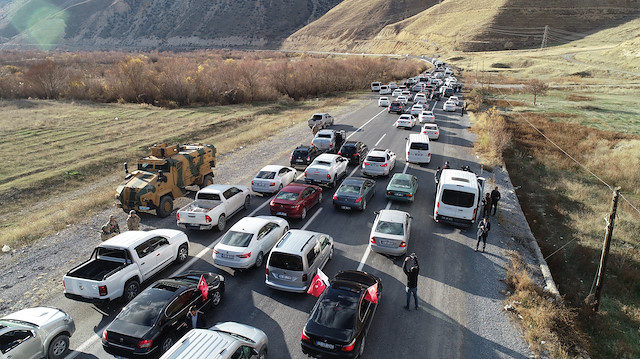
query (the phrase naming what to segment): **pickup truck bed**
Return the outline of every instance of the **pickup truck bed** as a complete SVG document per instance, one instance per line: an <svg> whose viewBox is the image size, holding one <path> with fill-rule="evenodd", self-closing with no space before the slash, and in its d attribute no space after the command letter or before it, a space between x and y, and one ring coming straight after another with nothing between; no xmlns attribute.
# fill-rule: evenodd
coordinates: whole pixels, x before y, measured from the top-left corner
<svg viewBox="0 0 640 359"><path fill-rule="evenodd" d="M74 269L67 274L73 277L92 280L101 281L105 279L109 274L115 271L119 270L124 267L124 263L114 261L98 259L94 259L87 262Z"/></svg>
<svg viewBox="0 0 640 359"><path fill-rule="evenodd" d="M195 201L184 207L181 210L188 212L197 213L206 213L208 212L222 203L221 201L213 200L195 200Z"/></svg>

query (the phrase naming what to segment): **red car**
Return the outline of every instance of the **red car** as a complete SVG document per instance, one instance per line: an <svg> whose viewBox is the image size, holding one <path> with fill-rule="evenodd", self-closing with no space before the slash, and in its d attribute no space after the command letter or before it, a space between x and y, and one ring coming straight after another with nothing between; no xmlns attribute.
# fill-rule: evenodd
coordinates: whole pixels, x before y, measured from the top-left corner
<svg viewBox="0 0 640 359"><path fill-rule="evenodd" d="M272 215L284 216L303 219L306 218L307 212L315 205L321 202L322 198L322 188L318 186L294 183L291 183L279 191L275 198L270 201L270 211Z"/></svg>

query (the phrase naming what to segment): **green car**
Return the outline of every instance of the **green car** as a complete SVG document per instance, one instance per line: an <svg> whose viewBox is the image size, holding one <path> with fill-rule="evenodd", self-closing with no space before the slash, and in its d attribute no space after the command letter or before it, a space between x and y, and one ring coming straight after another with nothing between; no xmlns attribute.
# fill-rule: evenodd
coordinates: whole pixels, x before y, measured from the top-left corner
<svg viewBox="0 0 640 359"><path fill-rule="evenodd" d="M386 198L391 200L395 200L413 202L414 200L418 185L417 177L409 174L396 173L393 176L386 189Z"/></svg>

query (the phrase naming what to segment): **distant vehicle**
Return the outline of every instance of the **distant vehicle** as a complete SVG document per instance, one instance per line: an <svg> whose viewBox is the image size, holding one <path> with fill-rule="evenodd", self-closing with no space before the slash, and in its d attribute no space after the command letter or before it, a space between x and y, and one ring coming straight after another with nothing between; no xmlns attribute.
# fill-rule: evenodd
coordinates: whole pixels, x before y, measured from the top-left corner
<svg viewBox="0 0 640 359"><path fill-rule="evenodd" d="M400 114L404 113L405 112L404 105L402 102L394 101L395 102L391 102L388 108L388 113L390 113L394 112Z"/></svg>
<svg viewBox="0 0 640 359"><path fill-rule="evenodd" d="M379 94L382 95L390 95L392 90L386 85L381 85L380 87Z"/></svg>
<svg viewBox="0 0 640 359"><path fill-rule="evenodd" d="M375 91L376 92L380 91L381 82L372 82L371 85L371 91Z"/></svg>
<svg viewBox="0 0 640 359"><path fill-rule="evenodd" d="M306 169L304 173L304 177L305 183L312 184L328 185L328 186L333 187L338 183L339 179L346 177L348 163L348 159L336 154L322 154L315 159Z"/></svg>
<svg viewBox="0 0 640 359"><path fill-rule="evenodd" d="M426 101L427 99L426 93L420 92L414 96L414 102L416 102L420 100L422 100Z"/></svg>
<svg viewBox="0 0 640 359"><path fill-rule="evenodd" d="M393 91L397 89L398 87L397 83L395 82L390 82L388 85L391 90Z"/></svg>
<svg viewBox="0 0 640 359"><path fill-rule="evenodd" d="M330 281L329 285L319 297L302 332L301 345L303 353L315 357L326 357L355 358L362 357L364 350L366 336L374 317L383 287L380 279L366 272L356 271L341 271ZM376 303L367 298L367 289L377 284Z"/></svg>
<svg viewBox="0 0 640 359"><path fill-rule="evenodd" d="M24 309L6 316L0 319L0 358L7 359L37 358L56 359L63 359L69 351L69 340L75 331L75 324L72 318L62 310L45 307L36 307L34 308Z"/></svg>
<svg viewBox="0 0 640 359"><path fill-rule="evenodd" d="M331 152L335 153L341 147L344 142L346 138L346 132L343 130L334 130L326 129L324 130L320 130L312 141L312 145L323 151Z"/></svg>
<svg viewBox="0 0 640 359"><path fill-rule="evenodd" d="M412 99L413 97L411 93L411 91L407 90L403 90L402 92L402 96L405 96L409 102L409 99Z"/></svg>
<svg viewBox="0 0 640 359"><path fill-rule="evenodd" d="M460 101L458 97L459 96L450 96L448 101L450 101L454 102L457 107L460 103Z"/></svg>
<svg viewBox="0 0 640 359"><path fill-rule="evenodd" d="M290 157L290 167L304 166L305 168L318 156L322 153L318 148L314 146L304 145L300 145L293 151Z"/></svg>
<svg viewBox="0 0 640 359"><path fill-rule="evenodd" d="M383 107L388 107L390 103L390 101L388 97L380 97L378 100L378 106Z"/></svg>
<svg viewBox="0 0 640 359"><path fill-rule="evenodd" d="M225 289L225 281L223 276L205 272L189 272L171 278L159 280L144 290L126 306L120 312L102 333L102 346L106 352L115 356L129 358L156 357L168 351L174 344L177 338L188 330L183 324L187 313L190 307L195 305L199 311L207 312L209 308L216 306L220 303ZM207 299L203 298L202 291L198 288L201 277L205 279L208 289Z"/></svg>
<svg viewBox="0 0 640 359"><path fill-rule="evenodd" d="M200 230L208 230L216 227L220 232L225 229L227 219L243 209L248 209L250 202L250 191L248 187L239 185L235 186L218 184L214 184L206 187L197 192L194 201L179 209L176 214L177 226L181 228Z"/></svg>
<svg viewBox="0 0 640 359"><path fill-rule="evenodd" d="M393 90L392 95L394 97L396 97L402 95L402 90L401 88L397 88Z"/></svg>
<svg viewBox="0 0 640 359"><path fill-rule="evenodd" d="M338 152L338 156L339 155L348 159L350 164L360 165L366 156L369 150L367 145L360 141L346 141L343 145Z"/></svg>
<svg viewBox="0 0 640 359"><path fill-rule="evenodd" d="M412 115L408 114L402 114L396 121L394 124L395 127L400 128L411 129L415 126L416 122L416 118Z"/></svg>
<svg viewBox="0 0 640 359"><path fill-rule="evenodd" d="M282 188L295 180L296 176L296 172L295 168L278 165L267 165L261 169L251 182L251 187L254 192L262 194L267 193L275 193L282 189Z"/></svg>
<svg viewBox="0 0 640 359"><path fill-rule="evenodd" d="M318 269L322 269L333 256L334 248L334 241L332 237L326 234L304 230L291 229L276 244L269 255L265 271L265 282L268 287L280 290L299 293L306 292Z"/></svg>
<svg viewBox="0 0 640 359"><path fill-rule="evenodd" d="M421 104L414 104L411 108L409 112L411 115L417 117L421 112L425 110L425 107Z"/></svg>
<svg viewBox="0 0 640 359"><path fill-rule="evenodd" d="M431 157L430 146L430 142L428 136L424 134L410 134L408 138L406 138L406 144L405 148L406 158L407 162L414 163L430 163Z"/></svg>
<svg viewBox="0 0 640 359"><path fill-rule="evenodd" d="M403 105L407 105L408 101L408 99L405 95L401 95L396 98L396 102L399 102L403 104Z"/></svg>
<svg viewBox="0 0 640 359"><path fill-rule="evenodd" d="M167 229L155 229L150 231L127 231L101 243L96 247L88 260L70 270L63 278L64 292L66 297L74 300L85 301L111 301L121 298L126 302L132 300L140 292L140 283L144 282L174 262L183 263L188 257L189 242L185 233L179 230Z"/></svg>
<svg viewBox="0 0 640 359"><path fill-rule="evenodd" d="M410 237L412 216L406 212L395 210L380 210L376 215L371 231L369 244L372 251L395 256L399 256L406 253Z"/></svg>
<svg viewBox="0 0 640 359"><path fill-rule="evenodd" d="M370 151L362 165L361 170L363 175L372 176L388 176L395 166L396 160L396 154L388 149L379 149L377 148Z"/></svg>
<svg viewBox="0 0 640 359"><path fill-rule="evenodd" d="M333 197L333 204L334 208L347 209L351 209L355 208L363 211L366 209L368 201L375 195L375 181L371 179L355 177L349 177L344 180L341 185L336 191Z"/></svg>
<svg viewBox="0 0 640 359"><path fill-rule="evenodd" d="M438 125L434 123L425 123L422 127L421 134L426 134L429 138L431 140L438 140L439 138L439 132Z"/></svg>
<svg viewBox="0 0 640 359"><path fill-rule="evenodd" d="M270 211L271 215L283 216L288 217L305 219L309 210L315 205L320 203L322 199L322 188L312 185L308 185L296 183L291 183L278 192L278 193L270 202Z"/></svg>
<svg viewBox="0 0 640 359"><path fill-rule="evenodd" d="M410 174L396 173L392 178L387 186L385 194L386 198L390 200L396 200L401 201L414 202L418 186L418 181L416 177Z"/></svg>
<svg viewBox="0 0 640 359"><path fill-rule="evenodd" d="M477 217L485 182L485 178L477 176L472 172L450 169L443 169L437 185L433 217L436 222L445 222L461 226L472 226L475 222Z"/></svg>
<svg viewBox="0 0 640 359"><path fill-rule="evenodd" d="M309 128L313 128L313 126L317 124L321 129L331 126L334 124L334 117L327 113L316 113L308 120L308 124Z"/></svg>
<svg viewBox="0 0 640 359"><path fill-rule="evenodd" d="M267 359L268 339L266 334L259 329L247 325L234 322L222 322L208 329L195 329L191 330L186 334L163 355L160 359L208 359L212 358L212 353L218 353L215 358L220 359L252 358L259 359ZM206 351L201 349L206 347Z"/></svg>
<svg viewBox="0 0 640 359"><path fill-rule="evenodd" d="M435 117L432 111L422 111L418 116L419 122L422 123L435 123Z"/></svg>
<svg viewBox="0 0 640 359"><path fill-rule="evenodd" d="M446 101L443 105L443 111L450 112L455 112L456 110L456 106L454 102L450 101Z"/></svg>
<svg viewBox="0 0 640 359"><path fill-rule="evenodd" d="M241 219L228 230L219 242L214 246L213 253L214 264L237 269L246 269L254 266L257 268L261 267L264 261L264 257L268 255L272 248L280 237L289 230L289 223L283 218L272 216L258 216L254 217L245 217Z"/></svg>

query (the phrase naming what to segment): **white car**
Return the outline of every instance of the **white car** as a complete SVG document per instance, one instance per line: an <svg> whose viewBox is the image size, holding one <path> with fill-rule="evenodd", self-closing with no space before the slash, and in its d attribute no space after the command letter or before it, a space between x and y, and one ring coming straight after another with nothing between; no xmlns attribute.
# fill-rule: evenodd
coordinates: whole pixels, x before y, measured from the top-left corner
<svg viewBox="0 0 640 359"><path fill-rule="evenodd" d="M402 95L407 97L407 99L411 98L411 93L410 91L405 89L405 90L402 91Z"/></svg>
<svg viewBox="0 0 640 359"><path fill-rule="evenodd" d="M341 155L324 153L317 157L304 171L304 177L305 183L310 184L329 185L327 186L334 187L340 179L346 177L349 160Z"/></svg>
<svg viewBox="0 0 640 359"><path fill-rule="evenodd" d="M251 190L257 193L276 193L284 187L295 180L296 176L296 171L294 168L280 165L268 165L261 169L251 182Z"/></svg>
<svg viewBox="0 0 640 359"><path fill-rule="evenodd" d="M416 118L412 115L408 114L402 114L394 124L394 127L400 128L411 129L415 126L416 122Z"/></svg>
<svg viewBox="0 0 640 359"><path fill-rule="evenodd" d="M418 115L418 119L421 124L424 123L435 123L435 117L432 111L423 111Z"/></svg>
<svg viewBox="0 0 640 359"><path fill-rule="evenodd" d="M429 138L431 140L438 140L439 138L439 130L437 124L433 123L425 123L422 127L421 134L426 134Z"/></svg>
<svg viewBox="0 0 640 359"><path fill-rule="evenodd" d="M388 176L395 166L396 162L396 154L388 149L383 149L375 148L368 153L362 165L361 170L363 175L372 176Z"/></svg>
<svg viewBox="0 0 640 359"><path fill-rule="evenodd" d="M395 82L390 82L388 85L391 90L393 91L397 89L398 87L397 83Z"/></svg>
<svg viewBox="0 0 640 359"><path fill-rule="evenodd" d="M283 218L272 216L257 216L255 217L244 217L235 224L227 231L218 244L213 248L213 254L214 264L227 267L241 269L249 268L253 266L257 267L261 266L275 244L289 229L289 223Z"/></svg>
<svg viewBox="0 0 640 359"><path fill-rule="evenodd" d="M402 95L402 89L398 88L396 88L395 90L394 88L392 95L393 97L397 97L401 95Z"/></svg>
<svg viewBox="0 0 640 359"><path fill-rule="evenodd" d="M455 103L451 101L448 101L444 103L442 109L447 112L454 112L456 111L456 107Z"/></svg>
<svg viewBox="0 0 640 359"><path fill-rule="evenodd" d="M448 100L449 101L450 101L454 102L456 106L458 106L460 102L459 98L456 96L450 96Z"/></svg>
<svg viewBox="0 0 640 359"><path fill-rule="evenodd" d="M390 105L390 101L388 97L380 97L378 100L378 106L383 107L388 107Z"/></svg>
<svg viewBox="0 0 640 359"><path fill-rule="evenodd" d="M412 218L409 213L396 210L380 210L376 215L369 237L369 244L372 251L395 256L399 256L406 253L408 244L410 238L411 224Z"/></svg>
<svg viewBox="0 0 640 359"><path fill-rule="evenodd" d="M425 107L421 104L414 104L411 108L409 112L412 115L417 117L421 112L425 110Z"/></svg>
<svg viewBox="0 0 640 359"><path fill-rule="evenodd" d="M405 105L408 103L408 98L405 96L403 95L396 97L396 101L401 103Z"/></svg>
<svg viewBox="0 0 640 359"><path fill-rule="evenodd" d="M425 93L421 92L419 93L417 93L414 97L414 102L423 101L427 102L427 97Z"/></svg>

